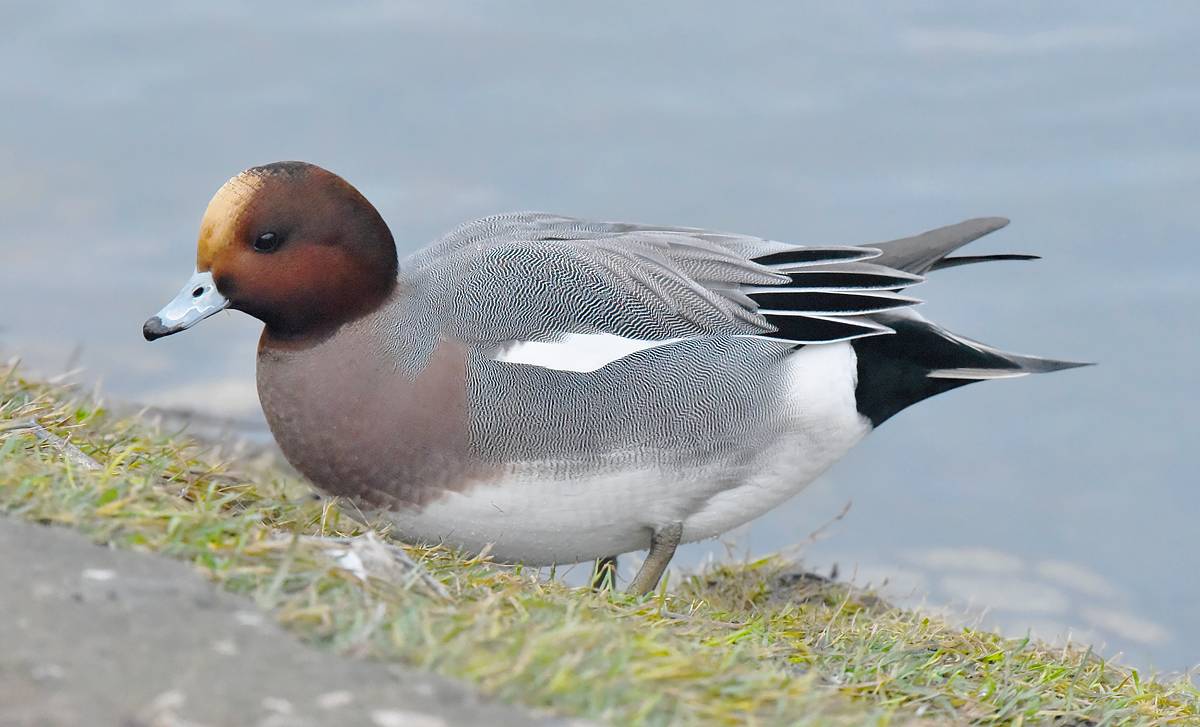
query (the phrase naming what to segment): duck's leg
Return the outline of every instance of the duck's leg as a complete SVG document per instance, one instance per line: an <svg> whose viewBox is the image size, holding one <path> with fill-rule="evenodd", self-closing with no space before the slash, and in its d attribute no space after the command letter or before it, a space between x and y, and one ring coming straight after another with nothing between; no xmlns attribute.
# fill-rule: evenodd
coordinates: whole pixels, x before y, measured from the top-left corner
<svg viewBox="0 0 1200 727"><path fill-rule="evenodd" d="M682 523L676 522L652 532L650 551L638 572L628 588L628 592L633 595L644 595L656 587L679 544L682 536Z"/></svg>
<svg viewBox="0 0 1200 727"><path fill-rule="evenodd" d="M595 563L592 584L592 589L598 591L608 589L615 589L615 581L617 569L617 556L609 556L598 559Z"/></svg>

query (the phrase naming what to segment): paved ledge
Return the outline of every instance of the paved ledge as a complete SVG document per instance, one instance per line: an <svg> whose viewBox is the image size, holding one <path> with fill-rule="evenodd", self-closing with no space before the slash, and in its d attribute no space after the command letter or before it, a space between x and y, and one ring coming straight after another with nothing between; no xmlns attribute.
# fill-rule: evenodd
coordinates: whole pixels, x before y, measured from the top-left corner
<svg viewBox="0 0 1200 727"><path fill-rule="evenodd" d="M323 725L390 727L561 724L478 696L467 685L398 666L344 658L300 643L248 600L221 591L185 564L154 555L104 548L67 529L39 526L0 516L0 727L91 725L130 727L248 725L267 727L315 727Z"/></svg>

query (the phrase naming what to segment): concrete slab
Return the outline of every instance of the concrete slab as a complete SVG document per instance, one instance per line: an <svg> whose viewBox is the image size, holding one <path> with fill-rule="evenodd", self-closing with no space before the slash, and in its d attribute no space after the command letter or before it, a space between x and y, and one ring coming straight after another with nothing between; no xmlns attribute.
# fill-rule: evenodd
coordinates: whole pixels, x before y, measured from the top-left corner
<svg viewBox="0 0 1200 727"><path fill-rule="evenodd" d="M564 724L482 698L464 684L398 666L345 658L301 643L248 600L223 592L185 564L158 556L100 547L75 532L0 517L0 726L119 725L123 727L250 725L261 727L317 727L323 725L390 727Z"/></svg>

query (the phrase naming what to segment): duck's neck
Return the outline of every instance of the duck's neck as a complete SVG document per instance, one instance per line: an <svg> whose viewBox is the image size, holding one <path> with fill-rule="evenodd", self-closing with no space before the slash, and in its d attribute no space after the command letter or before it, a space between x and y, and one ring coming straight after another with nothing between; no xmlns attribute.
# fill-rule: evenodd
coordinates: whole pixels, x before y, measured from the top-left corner
<svg viewBox="0 0 1200 727"><path fill-rule="evenodd" d="M265 322L260 346L294 349L308 348L324 341L346 326L384 314L405 291L393 274L389 279L378 279L361 285L339 297L328 297L319 302L315 301L308 305L298 305L278 315L255 315Z"/></svg>

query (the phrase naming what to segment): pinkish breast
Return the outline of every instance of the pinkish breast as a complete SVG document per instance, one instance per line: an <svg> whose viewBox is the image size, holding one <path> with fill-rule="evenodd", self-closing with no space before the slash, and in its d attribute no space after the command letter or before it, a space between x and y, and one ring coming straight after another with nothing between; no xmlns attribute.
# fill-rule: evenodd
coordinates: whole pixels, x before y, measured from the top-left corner
<svg viewBox="0 0 1200 727"><path fill-rule="evenodd" d="M344 325L334 334L318 342L277 341L264 331L258 352L257 381L260 401L274 437L289 462L324 491L379 507L421 507L450 490L462 490L488 477L469 448L465 376L465 349L458 343L441 339L425 367L418 371L404 371L395 353L382 344L380 332L369 317Z"/></svg>

